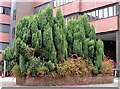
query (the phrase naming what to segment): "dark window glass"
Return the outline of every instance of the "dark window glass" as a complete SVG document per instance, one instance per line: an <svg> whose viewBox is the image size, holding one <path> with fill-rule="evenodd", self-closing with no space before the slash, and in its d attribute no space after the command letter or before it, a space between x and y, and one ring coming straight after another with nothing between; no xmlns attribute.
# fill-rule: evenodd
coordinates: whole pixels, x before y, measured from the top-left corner
<svg viewBox="0 0 120 89"><path fill-rule="evenodd" d="M9 43L1 43L0 41L0 50L5 50L6 47L9 46Z"/></svg>
<svg viewBox="0 0 120 89"><path fill-rule="evenodd" d="M10 8L4 7L0 7L0 13L3 14L10 15Z"/></svg>
<svg viewBox="0 0 120 89"><path fill-rule="evenodd" d="M42 5L41 5L35 8L35 13L37 13L41 10L45 8L52 3L47 3Z"/></svg>
<svg viewBox="0 0 120 89"><path fill-rule="evenodd" d="M15 28L13 28L12 31L12 38L15 38Z"/></svg>
<svg viewBox="0 0 120 89"><path fill-rule="evenodd" d="M0 24L0 32L9 33L10 29L10 25L8 25Z"/></svg>
<svg viewBox="0 0 120 89"><path fill-rule="evenodd" d="M13 13L13 20L16 20L16 10L14 10Z"/></svg>

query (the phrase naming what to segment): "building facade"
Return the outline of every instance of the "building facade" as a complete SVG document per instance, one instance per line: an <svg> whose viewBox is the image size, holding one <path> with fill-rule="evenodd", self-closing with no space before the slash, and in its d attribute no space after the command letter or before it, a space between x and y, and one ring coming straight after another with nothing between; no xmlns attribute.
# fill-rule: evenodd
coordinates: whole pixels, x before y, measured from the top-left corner
<svg viewBox="0 0 120 89"><path fill-rule="evenodd" d="M11 4L10 0L6 1L8 2L0 2L0 59L2 59L2 55L1 54L4 49L8 46L9 46L10 38L10 33L9 35L10 29L10 16L11 8Z"/></svg>
<svg viewBox="0 0 120 89"><path fill-rule="evenodd" d="M92 1L84 0L34 0L31 2L9 2L5 2L0 4L0 15L2 18L2 20L0 22L1 29L0 30L0 60L1 58L1 54L2 52L8 45L13 46L13 44L15 36L15 26L19 19L25 16L36 14L41 10L45 8L49 5L51 5L53 8L53 13L55 17L56 12L58 7L60 8L65 19L65 22L67 26L67 24L69 19L74 18L78 18L79 15L86 14L88 17L90 24L95 26L97 36L98 40L99 38L103 40L104 42L104 49L105 55L112 59L117 63L116 67L118 67L119 60L120 56L120 31L119 33L120 25L120 18L119 20L120 14L120 5L119 0L108 0L104 1L96 0Z"/></svg>

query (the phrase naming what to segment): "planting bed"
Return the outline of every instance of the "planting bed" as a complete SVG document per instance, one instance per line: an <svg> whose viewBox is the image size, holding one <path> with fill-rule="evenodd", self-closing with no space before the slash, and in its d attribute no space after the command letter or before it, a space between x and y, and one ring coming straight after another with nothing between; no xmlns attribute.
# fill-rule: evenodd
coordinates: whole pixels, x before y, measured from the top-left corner
<svg viewBox="0 0 120 89"><path fill-rule="evenodd" d="M93 76L89 77L83 77L72 75L68 75L66 76L60 76L52 77L46 76L40 77L42 76L33 77L29 77L24 80L17 77L16 83L18 84L16 85L29 86L61 86L76 85L81 85L96 84L102 84L109 83L113 83L113 77L108 75L100 76L99 75L97 76L91 77Z"/></svg>

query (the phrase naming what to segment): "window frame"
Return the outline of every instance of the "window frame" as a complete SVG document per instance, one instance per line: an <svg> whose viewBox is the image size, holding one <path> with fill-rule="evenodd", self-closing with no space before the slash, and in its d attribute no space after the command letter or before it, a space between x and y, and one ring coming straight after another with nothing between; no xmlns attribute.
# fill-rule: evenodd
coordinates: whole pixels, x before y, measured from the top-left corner
<svg viewBox="0 0 120 89"><path fill-rule="evenodd" d="M10 15L11 9L8 7L6 7L0 6L1 10L2 9L0 13L1 14Z"/></svg>

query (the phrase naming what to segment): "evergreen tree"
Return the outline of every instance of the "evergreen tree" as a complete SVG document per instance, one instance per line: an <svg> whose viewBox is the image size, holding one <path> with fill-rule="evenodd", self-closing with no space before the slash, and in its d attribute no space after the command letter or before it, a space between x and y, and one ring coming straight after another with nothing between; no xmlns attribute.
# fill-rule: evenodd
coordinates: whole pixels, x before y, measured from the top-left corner
<svg viewBox="0 0 120 89"><path fill-rule="evenodd" d="M49 24L50 23L48 23L45 28L46 29L43 34L43 45L45 53L44 58L45 56L45 60L49 60L47 61L52 60L56 59L56 53L55 48L53 42L52 29Z"/></svg>

